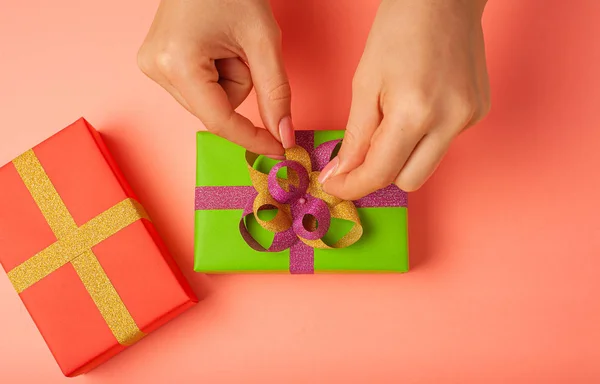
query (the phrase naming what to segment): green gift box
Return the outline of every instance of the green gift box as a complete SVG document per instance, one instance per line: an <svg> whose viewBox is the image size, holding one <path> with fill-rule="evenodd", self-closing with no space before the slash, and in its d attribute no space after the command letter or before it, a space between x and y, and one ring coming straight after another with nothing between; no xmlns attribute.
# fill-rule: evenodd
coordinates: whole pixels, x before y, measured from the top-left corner
<svg viewBox="0 0 600 384"><path fill-rule="evenodd" d="M363 231L359 240L348 247L331 249L312 248L300 241L282 251L266 252L250 246L244 233L249 234L264 249L274 242L275 234L263 228L252 213L252 203L257 193L252 185L245 149L208 132L197 132L197 162L195 228L195 259L194 268L197 272L214 273L280 272L303 273L352 272L406 272L408 268L407 218L406 193L392 185L355 202ZM296 131L297 145L304 147L311 156L313 171L319 171L325 163L314 155L321 149L337 147L330 151L332 156L337 152L338 142L343 138L344 131ZM337 219L332 214L331 223L323 239L326 244L334 243L345 235L355 224L345 220ZM261 156L253 163L253 169L266 173L279 162ZM271 220L276 213L267 210L255 212L260 220ZM286 178L286 172L277 172L277 178Z"/></svg>

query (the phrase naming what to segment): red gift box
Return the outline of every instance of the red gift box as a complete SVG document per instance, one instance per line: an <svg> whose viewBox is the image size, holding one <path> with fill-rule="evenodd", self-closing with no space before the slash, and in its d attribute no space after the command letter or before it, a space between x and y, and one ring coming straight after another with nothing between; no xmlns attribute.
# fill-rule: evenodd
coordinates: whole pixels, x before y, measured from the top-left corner
<svg viewBox="0 0 600 384"><path fill-rule="evenodd" d="M74 376L88 371L110 358L193 305L197 300L178 267L165 248L152 223L119 170L100 136L83 118L68 127L0 169L0 261L65 375Z"/></svg>

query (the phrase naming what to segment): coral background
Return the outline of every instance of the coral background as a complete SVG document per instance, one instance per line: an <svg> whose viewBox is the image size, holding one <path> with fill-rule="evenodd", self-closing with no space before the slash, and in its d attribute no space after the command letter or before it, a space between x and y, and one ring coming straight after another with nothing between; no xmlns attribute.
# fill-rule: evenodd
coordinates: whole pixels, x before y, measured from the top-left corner
<svg viewBox="0 0 600 384"><path fill-rule="evenodd" d="M600 181L600 107L600 3L594 0L560 1L491 0L484 18L493 103L489 118L457 139L443 164L425 187L410 196L411 273L400 275L248 275L206 277L192 272L195 135L201 125L137 69L135 55L152 19L158 0L51 1L40 0L22 1L0 0L0 165L8 161L83 115L99 130L198 294L206 299L184 315L89 374L70 381L84 383L303 383L400 383L596 383L600 381ZM310 0L296 1L276 0L273 5L284 34L285 54L293 89L295 125L303 129L343 128L349 107L351 79L379 1ZM7 383L66 383L42 339L5 275L0 273L0 381ZM258 122L256 103L253 97L240 108Z"/></svg>

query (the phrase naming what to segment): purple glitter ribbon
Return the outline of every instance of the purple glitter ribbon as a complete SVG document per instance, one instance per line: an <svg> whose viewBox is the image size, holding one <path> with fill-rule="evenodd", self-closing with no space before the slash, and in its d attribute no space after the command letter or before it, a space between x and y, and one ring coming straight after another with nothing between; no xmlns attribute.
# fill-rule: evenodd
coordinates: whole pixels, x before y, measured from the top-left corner
<svg viewBox="0 0 600 384"><path fill-rule="evenodd" d="M271 195L278 202L290 205L293 221L292 226L286 231L275 233L273 242L268 249L264 249L252 236L248 231L242 218L239 225L242 236L253 249L272 252L278 252L290 248L290 274L301 274L314 273L314 249L297 239L299 235L307 239L317 239L322 237L329 228L331 218L325 202L306 194L306 190L309 182L306 170L295 161L282 161L274 166L268 176L268 188ZM258 194L253 186L202 186L195 189L195 210L216 210L243 209L243 217L253 213L252 203ZM296 144L303 147L311 156L314 171L321 171L331 159L332 154L341 140L335 140L324 143L314 149L314 131L296 131ZM357 208L380 207L407 207L407 194L395 185L391 185L353 202ZM277 171L285 166L297 173L299 185L290 187L289 191L284 190L279 184L276 177ZM310 231L303 227L303 219L305 215L312 215L319 224L315 231ZM222 198L227 195L227 199Z"/></svg>

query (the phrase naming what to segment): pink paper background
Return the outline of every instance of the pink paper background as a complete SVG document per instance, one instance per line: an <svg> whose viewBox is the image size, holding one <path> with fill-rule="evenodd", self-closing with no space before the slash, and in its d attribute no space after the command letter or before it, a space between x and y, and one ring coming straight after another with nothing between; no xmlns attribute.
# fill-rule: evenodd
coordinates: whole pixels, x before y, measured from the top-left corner
<svg viewBox="0 0 600 384"><path fill-rule="evenodd" d="M192 273L195 142L194 133L201 125L137 70L135 56L155 10L158 1L0 0L0 164L8 161L82 115L103 133L111 150L197 292L207 299L177 320L88 375L70 381L85 383L300 383L304 382L461 383L596 383L600 381L600 202L599 150L600 134L600 2L593 0L562 1L490 0L485 23L494 110L484 123L460 137L433 179L410 199L411 253L413 271L405 275L229 276L205 277ZM343 128L350 100L350 82L378 2L374 0L277 0L274 6L284 34L285 52L294 94L294 111L296 126L308 129ZM0 382L11 383L66 382L5 275L0 273ZM243 112L257 119L254 99L241 106Z"/></svg>

